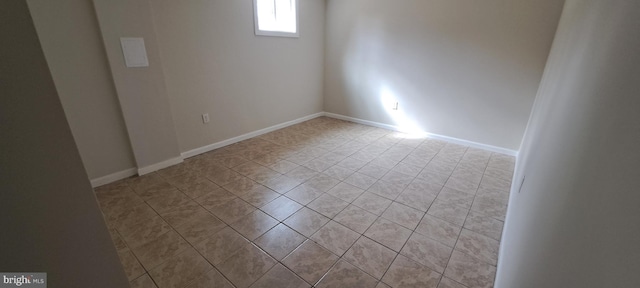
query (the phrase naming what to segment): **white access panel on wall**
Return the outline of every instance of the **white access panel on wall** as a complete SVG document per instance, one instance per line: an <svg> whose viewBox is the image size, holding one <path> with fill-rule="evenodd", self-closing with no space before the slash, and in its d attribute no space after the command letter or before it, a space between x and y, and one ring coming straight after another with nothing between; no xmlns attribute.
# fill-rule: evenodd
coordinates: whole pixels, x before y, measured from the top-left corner
<svg viewBox="0 0 640 288"><path fill-rule="evenodd" d="M147 55L143 38L122 37L120 39L123 53L125 61L126 67L148 67L149 65Z"/></svg>

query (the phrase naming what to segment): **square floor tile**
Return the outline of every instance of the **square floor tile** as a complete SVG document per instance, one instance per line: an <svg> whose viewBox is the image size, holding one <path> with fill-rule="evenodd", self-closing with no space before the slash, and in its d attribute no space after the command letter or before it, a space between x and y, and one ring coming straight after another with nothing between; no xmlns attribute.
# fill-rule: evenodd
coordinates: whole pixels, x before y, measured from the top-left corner
<svg viewBox="0 0 640 288"><path fill-rule="evenodd" d="M252 241L254 240L275 226L279 223L277 220L269 216L260 210L256 210L230 225L233 228L241 234L246 238Z"/></svg>
<svg viewBox="0 0 640 288"><path fill-rule="evenodd" d="M126 227L121 229L117 229L120 234L129 247L134 248L145 244L156 239L161 235L166 233L172 230L169 224L164 221L160 216L154 216L154 217L130 227Z"/></svg>
<svg viewBox="0 0 640 288"><path fill-rule="evenodd" d="M176 187L164 181L151 185L146 187L142 189L139 188L135 191L138 196L146 201L152 198L157 197L163 196L177 191ZM116 200L118 199L113 199Z"/></svg>
<svg viewBox="0 0 640 288"><path fill-rule="evenodd" d="M193 244L197 243L205 239L214 233L215 233L226 227L226 224L213 215L206 213L183 224L183 225L176 227L176 231L190 243Z"/></svg>
<svg viewBox="0 0 640 288"><path fill-rule="evenodd" d="M218 270L214 268L192 281L186 288L209 288L213 287L218 288L235 288Z"/></svg>
<svg viewBox="0 0 640 288"><path fill-rule="evenodd" d="M482 179L484 171L486 167L486 163L481 163L484 161L469 161L465 162L460 162L452 174L450 178L456 179L460 179L470 183L474 183L477 189L478 185ZM450 187L455 188L456 187Z"/></svg>
<svg viewBox="0 0 640 288"><path fill-rule="evenodd" d="M490 238L475 232L465 229L463 229L454 249L474 257L482 261L495 266L497 262L499 246L499 241Z"/></svg>
<svg viewBox="0 0 640 288"><path fill-rule="evenodd" d="M356 171L351 169L350 169L336 165L333 166L323 171L323 174L327 175L333 178L343 181Z"/></svg>
<svg viewBox="0 0 640 288"><path fill-rule="evenodd" d="M241 196L248 192L252 189L259 186L258 182L252 180L252 179L245 177L243 177L241 178L226 185L225 184L223 188L228 191L236 195L237 196Z"/></svg>
<svg viewBox="0 0 640 288"><path fill-rule="evenodd" d="M197 203L193 201L191 201L171 211L161 214L161 217L174 228L179 226L189 221L203 216L204 215L209 215L210 213Z"/></svg>
<svg viewBox="0 0 640 288"><path fill-rule="evenodd" d="M222 263L219 265L219 269L237 288L248 287L271 269L277 262L267 254L252 244L245 244L244 246Z"/></svg>
<svg viewBox="0 0 640 288"><path fill-rule="evenodd" d="M120 209L112 209L109 213L105 215L105 221L117 228L121 229L134 226L154 217L157 217L158 214L146 203L141 203L141 204Z"/></svg>
<svg viewBox="0 0 640 288"><path fill-rule="evenodd" d="M286 175L281 176L277 177L264 182L263 184L267 187L281 194L285 193L291 190L302 183L302 180L295 179L290 177Z"/></svg>
<svg viewBox="0 0 640 288"><path fill-rule="evenodd" d="M303 288L310 287L310 285L296 275L291 271L285 267L280 264L276 264L276 265L251 286L251 288L271 288L275 287L290 288Z"/></svg>
<svg viewBox="0 0 640 288"><path fill-rule="evenodd" d="M203 177L198 176L197 178L191 181L184 183L183 186L179 187L180 191L184 193L188 196L193 199L200 197L220 187L209 180Z"/></svg>
<svg viewBox="0 0 640 288"><path fill-rule="evenodd" d="M150 275L157 284L159 288L170 287L183 287L190 283L194 279L199 277L214 268L200 255L192 248L190 247L181 253L172 257L149 272Z"/></svg>
<svg viewBox="0 0 640 288"><path fill-rule="evenodd" d="M153 197L148 199L147 202L156 212L161 213L169 211L187 203L192 199L177 189L173 191L160 196Z"/></svg>
<svg viewBox="0 0 640 288"><path fill-rule="evenodd" d="M377 180L377 179L358 172L355 172L343 181L345 182L352 185L365 190L372 186Z"/></svg>
<svg viewBox="0 0 640 288"><path fill-rule="evenodd" d="M475 192L471 193L459 191L445 186L438 195L436 199L442 202L454 204L466 208L470 208L472 204L475 197Z"/></svg>
<svg viewBox="0 0 640 288"><path fill-rule="evenodd" d="M444 276L463 284L468 287L473 287L488 288L493 287L493 284L496 271L496 267L485 263L475 258L458 251L454 251L452 255L446 270Z"/></svg>
<svg viewBox="0 0 640 288"><path fill-rule="evenodd" d="M377 216L365 210L353 205L350 205L333 218L333 220L351 229L352 230L361 234L365 232L377 218Z"/></svg>
<svg viewBox="0 0 640 288"><path fill-rule="evenodd" d="M441 288L467 288L467 287L446 277L442 277L442 278L438 286L436 287Z"/></svg>
<svg viewBox="0 0 640 288"><path fill-rule="evenodd" d="M439 273L443 273L448 262L453 249L447 246L420 234L414 233L409 239L401 251L400 254L405 256Z"/></svg>
<svg viewBox="0 0 640 288"><path fill-rule="evenodd" d="M385 181L379 180L370 187L367 191L391 200L395 199L401 194L404 189L404 187L396 185L390 183Z"/></svg>
<svg viewBox="0 0 640 288"><path fill-rule="evenodd" d="M318 172L321 172L333 166L333 164L316 158L312 160L302 164L301 165L308 168Z"/></svg>
<svg viewBox="0 0 640 288"><path fill-rule="evenodd" d="M445 174L441 174L436 172L430 171L425 168L416 178L416 179L420 179L426 181L435 185L444 186L449 177L449 175Z"/></svg>
<svg viewBox="0 0 640 288"><path fill-rule="evenodd" d="M462 227L458 226L454 224L437 218L429 215L425 215L418 226L415 230L415 232L423 235L440 242L452 248L456 243Z"/></svg>
<svg viewBox="0 0 640 288"><path fill-rule="evenodd" d="M397 202L424 212L428 211L436 196L430 194L423 191L419 191L406 189L394 200Z"/></svg>
<svg viewBox="0 0 640 288"><path fill-rule="evenodd" d="M495 197L477 196L474 200L471 210L474 211L479 212L487 216L489 216L498 220L504 221L505 219L507 208L507 203L503 200Z"/></svg>
<svg viewBox="0 0 640 288"><path fill-rule="evenodd" d="M296 202L284 196L282 196L277 198L271 202L260 208L263 211L281 222L296 212L303 207L303 206Z"/></svg>
<svg viewBox="0 0 640 288"><path fill-rule="evenodd" d="M146 273L141 276L131 281L130 280L130 284L131 288L158 288L148 274L146 274Z"/></svg>
<svg viewBox="0 0 640 288"><path fill-rule="evenodd" d="M511 181L511 180L513 176L513 172L504 170L494 167L487 167L485 171L484 172L484 176L495 178L498 178L507 181Z"/></svg>
<svg viewBox="0 0 640 288"><path fill-rule="evenodd" d="M307 207L329 218L332 218L340 212L350 204L340 199L325 193L308 204Z"/></svg>
<svg viewBox="0 0 640 288"><path fill-rule="evenodd" d="M219 205L210 210L212 213L226 223L229 224L233 223L256 210L256 208L238 197L232 200L221 205Z"/></svg>
<svg viewBox="0 0 640 288"><path fill-rule="evenodd" d="M266 166L278 172L285 174L296 168L300 166L300 165L294 163L286 160L280 160L276 162L268 165Z"/></svg>
<svg viewBox="0 0 640 288"><path fill-rule="evenodd" d="M371 164L371 162L360 169L358 172L376 179L380 179L382 177L387 173L388 173L389 169Z"/></svg>
<svg viewBox="0 0 640 288"><path fill-rule="evenodd" d="M326 217L310 209L304 207L283 222L283 223L292 228L304 236L309 237L323 226L330 220Z"/></svg>
<svg viewBox="0 0 640 288"><path fill-rule="evenodd" d="M487 177L483 177L481 183L480 182L480 187L491 188L489 189L507 192L510 191L511 185L511 179L503 179L494 177L486 176Z"/></svg>
<svg viewBox="0 0 640 288"><path fill-rule="evenodd" d="M382 281L393 287L413 287L436 288L440 280L441 276L440 274L402 255L398 255L382 279Z"/></svg>
<svg viewBox="0 0 640 288"><path fill-rule="evenodd" d="M423 167L413 165L402 162L396 165L392 170L412 177L416 177L421 171Z"/></svg>
<svg viewBox="0 0 640 288"><path fill-rule="evenodd" d="M281 195L264 186L260 185L251 189L244 194L240 198L244 200L250 204L256 207L261 207L265 205Z"/></svg>
<svg viewBox="0 0 640 288"><path fill-rule="evenodd" d="M460 178L456 178L452 176L452 177L449 178L445 184L445 187L458 191L463 192L469 194L475 194L478 188L478 183L470 181L471 180Z"/></svg>
<svg viewBox="0 0 640 288"><path fill-rule="evenodd" d="M204 176L219 186L223 186L230 183L238 180L245 176L243 176L241 174L229 169L221 169L223 170L209 171L204 171Z"/></svg>
<svg viewBox="0 0 640 288"><path fill-rule="evenodd" d="M397 253L388 248L385 247L366 237L361 237L345 254L342 258L371 275L380 280L387 269L391 264Z"/></svg>
<svg viewBox="0 0 640 288"><path fill-rule="evenodd" d="M395 223L394 223L383 218L378 218L364 234L364 235L377 242L384 245L389 248L397 252L399 252L402 248L408 239L411 235L412 231Z"/></svg>
<svg viewBox="0 0 640 288"><path fill-rule="evenodd" d="M217 207L237 198L234 194L222 188L218 188L200 197L195 199L194 200L203 206L207 210L211 211Z"/></svg>
<svg viewBox="0 0 640 288"><path fill-rule="evenodd" d="M378 281L374 278L351 264L343 260L339 260L315 287L321 288L340 288L344 287L357 288L373 288L377 286Z"/></svg>
<svg viewBox="0 0 640 288"><path fill-rule="evenodd" d="M285 265L299 276L309 283L314 284L329 270L338 259L339 257L310 240L307 240L299 247L289 255L283 259L283 264Z"/></svg>
<svg viewBox="0 0 640 288"><path fill-rule="evenodd" d="M124 250L117 251L122 265L125 273L129 281L136 279L142 275L146 272L142 265L138 261L131 251L128 249L122 249Z"/></svg>
<svg viewBox="0 0 640 288"><path fill-rule="evenodd" d="M486 236L499 241L501 237L504 224L503 222L493 218L486 216L471 210L465 221L464 228L468 229Z"/></svg>
<svg viewBox="0 0 640 288"><path fill-rule="evenodd" d="M392 201L369 192L364 192L364 193L357 198L357 199L352 202L352 204L379 216L391 205Z"/></svg>
<svg viewBox="0 0 640 288"><path fill-rule="evenodd" d="M310 237L310 239L330 251L339 256L343 254L361 235L334 221L330 221Z"/></svg>
<svg viewBox="0 0 640 288"><path fill-rule="evenodd" d="M277 260L281 260L306 240L306 238L292 229L283 224L279 224L255 240L256 245L257 245Z"/></svg>
<svg viewBox="0 0 640 288"><path fill-rule="evenodd" d="M405 227L412 230L418 225L424 214L425 213L416 209L400 204L394 201L385 211L382 215L382 217Z"/></svg>
<svg viewBox="0 0 640 288"><path fill-rule="evenodd" d="M300 166L285 174L291 178L302 181L305 181L312 178L318 174L318 172L316 171L303 166Z"/></svg>
<svg viewBox="0 0 640 288"><path fill-rule="evenodd" d="M324 192L303 184L286 193L285 196L301 204L302 205L306 205L324 193Z"/></svg>
<svg viewBox="0 0 640 288"><path fill-rule="evenodd" d="M348 157L336 164L338 166L349 169L354 171L358 170L368 163L367 162L353 158L354 157Z"/></svg>
<svg viewBox="0 0 640 288"><path fill-rule="evenodd" d="M170 258L180 253L189 247L188 243L174 231L169 231L156 239L139 247L133 248L134 253L146 270L150 270Z"/></svg>
<svg viewBox="0 0 640 288"><path fill-rule="evenodd" d="M326 175L324 174L319 174L313 178L304 183L311 187L321 191L326 192L333 188L335 186L341 182L337 179Z"/></svg>
<svg viewBox="0 0 640 288"><path fill-rule="evenodd" d="M452 223L458 226L462 226L463 225L469 210L463 207L453 204L436 200L431 206L427 212L428 214Z"/></svg>
<svg viewBox="0 0 640 288"><path fill-rule="evenodd" d="M234 287L229 278L241 287L287 287L375 287L383 288L413 286L434 288L439 277L439 288L491 287L493 280L515 161L512 157L433 139L406 139L401 133L325 117L319 117L187 159L184 163L140 177L134 177L96 188L96 195L114 243L134 287L164 286L195 287ZM179 277L170 278L159 267L174 272L177 257L188 251L193 246L213 267L187 281ZM238 267L258 263L235 256L252 250L272 264L247 269ZM226 276L219 272L224 263ZM156 271L153 277L144 271Z"/></svg>
<svg viewBox="0 0 640 288"><path fill-rule="evenodd" d="M210 262L216 266L228 258L238 250L248 243L248 240L229 227L225 228L199 243L195 245L195 248Z"/></svg>
<svg viewBox="0 0 640 288"><path fill-rule="evenodd" d="M405 187L410 184L415 177L414 177L392 170L386 174L380 179L392 184L400 186Z"/></svg>
<svg viewBox="0 0 640 288"><path fill-rule="evenodd" d="M348 202L352 202L359 196L364 192L364 190L349 184L341 182L327 192L327 193L344 201Z"/></svg>

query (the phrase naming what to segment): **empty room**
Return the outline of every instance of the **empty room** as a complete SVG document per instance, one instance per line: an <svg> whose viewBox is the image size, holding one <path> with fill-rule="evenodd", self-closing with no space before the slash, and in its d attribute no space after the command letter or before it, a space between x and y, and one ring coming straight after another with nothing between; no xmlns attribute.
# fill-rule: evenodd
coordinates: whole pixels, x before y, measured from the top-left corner
<svg viewBox="0 0 640 288"><path fill-rule="evenodd" d="M396 0L3 0L0 4L0 205L0 287L430 287L437 288L640 287L640 44L640 2L632 0Z"/></svg>

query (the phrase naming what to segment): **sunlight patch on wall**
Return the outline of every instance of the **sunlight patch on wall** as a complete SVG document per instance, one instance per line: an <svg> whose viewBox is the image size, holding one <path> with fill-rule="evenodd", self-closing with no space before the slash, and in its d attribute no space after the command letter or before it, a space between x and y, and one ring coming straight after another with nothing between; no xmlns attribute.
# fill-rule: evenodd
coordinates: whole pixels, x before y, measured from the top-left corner
<svg viewBox="0 0 640 288"><path fill-rule="evenodd" d="M402 137L411 139L426 138L428 134L412 119L404 113L404 109L400 105L400 100L387 86L382 86L379 93L381 104L384 110L391 118L398 130L405 134L399 136Z"/></svg>

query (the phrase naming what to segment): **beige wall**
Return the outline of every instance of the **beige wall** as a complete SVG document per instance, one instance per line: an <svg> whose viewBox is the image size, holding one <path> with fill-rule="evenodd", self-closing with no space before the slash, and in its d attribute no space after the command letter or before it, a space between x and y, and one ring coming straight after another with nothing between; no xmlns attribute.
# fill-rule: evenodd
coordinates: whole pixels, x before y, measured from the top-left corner
<svg viewBox="0 0 640 288"><path fill-rule="evenodd" d="M89 178L93 179L135 167L135 163L124 122L108 65L93 6L90 0L27 0L28 4L55 84Z"/></svg>
<svg viewBox="0 0 640 288"><path fill-rule="evenodd" d="M26 2L22 0L2 0L0 4L0 39L4 40L0 48L0 138L0 197L2 205L0 212L0 226L2 230L0 238L0 272L47 272L49 287L128 287L128 282L100 212L83 166L44 56Z"/></svg>
<svg viewBox="0 0 640 288"><path fill-rule="evenodd" d="M640 52L640 17L640 2L623 0L609 1L568 0L566 4L543 77L516 169L516 184L525 176L525 181L520 193L515 186L512 192L503 235L495 288L561 287L640 287L640 212L640 150Z"/></svg>
<svg viewBox="0 0 640 288"><path fill-rule="evenodd" d="M562 0L529 1L525 0L497 0L485 1L439 0L434 1L412 0L395 1L379 0L327 0L324 106L325 111L368 120L407 127L428 132L518 151L563 4ZM390 111L385 98L398 99L399 111Z"/></svg>
<svg viewBox="0 0 640 288"><path fill-rule="evenodd" d="M252 1L136 1L69 0L53 1L29 0L48 61L90 178L99 178L134 167L156 169L155 164L179 159L180 153L322 111L324 18L325 2L320 0L302 1L300 7L300 38L255 37L253 30L253 14ZM144 37L151 64L148 68L125 68L118 37ZM209 113L212 121L205 126L200 118L202 113Z"/></svg>
<svg viewBox="0 0 640 288"><path fill-rule="evenodd" d="M180 158L180 153L175 128L165 84L165 78L149 1L145 0L94 0L97 17L115 85L122 109L136 163L139 170L150 170L159 163L169 162L175 165L175 160ZM126 68L120 42L120 37L144 37L149 66L138 68ZM162 164L159 168L167 167Z"/></svg>
<svg viewBox="0 0 640 288"><path fill-rule="evenodd" d="M322 111L324 18L324 0L300 0L300 38L260 37L254 35L253 1L201 0L183 1L159 0L151 2L166 79L166 84L177 129L181 151L187 151L257 130ZM205 113L209 113L211 122L205 125L200 117Z"/></svg>

